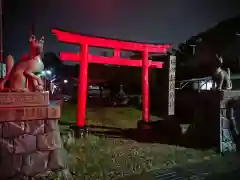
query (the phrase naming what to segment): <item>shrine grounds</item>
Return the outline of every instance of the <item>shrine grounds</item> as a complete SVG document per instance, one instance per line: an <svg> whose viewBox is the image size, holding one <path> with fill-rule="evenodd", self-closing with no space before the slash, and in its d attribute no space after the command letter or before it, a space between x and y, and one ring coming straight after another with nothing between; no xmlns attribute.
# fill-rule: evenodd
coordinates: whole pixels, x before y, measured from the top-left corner
<svg viewBox="0 0 240 180"><path fill-rule="evenodd" d="M141 111L133 107L98 107L96 108L87 108L87 113L86 124L89 125L89 135L84 138L75 140L75 143L71 143L65 146L70 171L74 175L75 179L82 179L86 180L93 179L113 179L132 174L140 174L152 170L162 168L169 168L175 166L183 166L192 163L197 163L213 159L217 154L211 149L201 150L173 145L164 144L156 142L146 142L137 140L127 135L128 129L136 129L137 122L141 117ZM69 125L75 123L76 105L74 104L63 104L61 120L59 122L61 130L63 134L69 130Z"/></svg>

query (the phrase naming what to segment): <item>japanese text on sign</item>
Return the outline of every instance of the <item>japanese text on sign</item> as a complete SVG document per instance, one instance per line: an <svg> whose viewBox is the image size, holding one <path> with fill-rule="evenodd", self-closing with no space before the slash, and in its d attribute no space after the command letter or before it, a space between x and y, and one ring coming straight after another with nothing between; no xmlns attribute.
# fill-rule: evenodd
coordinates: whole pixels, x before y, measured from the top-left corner
<svg viewBox="0 0 240 180"><path fill-rule="evenodd" d="M176 57L174 56L170 56L169 73L169 89L168 106L168 115L174 115L175 109L175 79L176 63Z"/></svg>

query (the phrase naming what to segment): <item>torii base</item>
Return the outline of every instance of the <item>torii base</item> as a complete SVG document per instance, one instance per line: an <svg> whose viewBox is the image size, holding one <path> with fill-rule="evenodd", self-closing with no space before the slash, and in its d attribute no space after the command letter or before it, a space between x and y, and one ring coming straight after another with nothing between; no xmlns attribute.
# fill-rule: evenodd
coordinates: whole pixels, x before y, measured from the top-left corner
<svg viewBox="0 0 240 180"><path fill-rule="evenodd" d="M80 127L76 125L73 125L69 127L73 130L74 136L76 138L83 138L87 137L89 133L88 128L86 125L82 127Z"/></svg>

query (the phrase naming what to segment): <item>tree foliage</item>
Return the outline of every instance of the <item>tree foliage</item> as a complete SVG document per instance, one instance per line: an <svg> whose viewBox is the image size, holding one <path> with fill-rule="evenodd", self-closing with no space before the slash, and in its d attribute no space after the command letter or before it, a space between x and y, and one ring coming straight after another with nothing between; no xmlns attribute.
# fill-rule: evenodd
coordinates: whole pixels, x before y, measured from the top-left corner
<svg viewBox="0 0 240 180"><path fill-rule="evenodd" d="M222 55L224 59L224 64L228 67L234 72L239 72L240 68L239 58L240 56L240 47L238 47L237 38L236 33L240 31L240 25L239 27L240 20L240 16L235 18L229 19L219 23L215 26L188 39L185 43L181 43L176 50L177 62L177 75L181 74L180 76L184 74L181 79L195 78L199 77L208 76L211 72L211 67L215 62L215 54L217 53ZM196 51L195 55L193 55L191 45L196 45Z"/></svg>
<svg viewBox="0 0 240 180"><path fill-rule="evenodd" d="M52 52L48 52L44 54L43 61L45 68L48 69L52 68L53 69L56 71L56 74L59 74L61 71L63 64L62 62L56 54Z"/></svg>

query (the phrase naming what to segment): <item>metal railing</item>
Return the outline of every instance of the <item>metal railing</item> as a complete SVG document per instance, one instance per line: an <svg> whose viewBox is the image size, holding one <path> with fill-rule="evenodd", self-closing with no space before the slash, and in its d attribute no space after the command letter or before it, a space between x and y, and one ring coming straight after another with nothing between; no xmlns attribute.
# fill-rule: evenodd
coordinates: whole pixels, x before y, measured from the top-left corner
<svg viewBox="0 0 240 180"><path fill-rule="evenodd" d="M195 78L186 80L176 81L176 88L174 89L179 90L180 90L186 87L187 85L195 83L197 84L197 90L200 91L202 90L202 87L207 86L207 83L213 83L212 77L210 76L206 77L200 78ZM240 75L236 74L237 75L231 75L231 80L240 80Z"/></svg>
<svg viewBox="0 0 240 180"><path fill-rule="evenodd" d="M180 81L176 81L176 88L174 89L180 90L184 88L189 84L197 83L197 87L199 92L203 86L207 86L207 83L212 83L212 77L205 77L203 78L196 78L185 80Z"/></svg>

